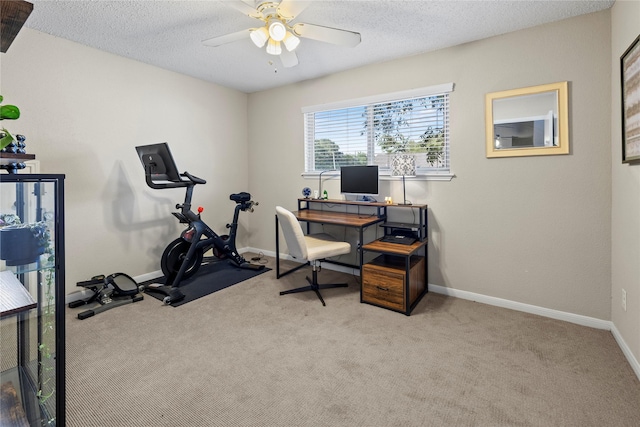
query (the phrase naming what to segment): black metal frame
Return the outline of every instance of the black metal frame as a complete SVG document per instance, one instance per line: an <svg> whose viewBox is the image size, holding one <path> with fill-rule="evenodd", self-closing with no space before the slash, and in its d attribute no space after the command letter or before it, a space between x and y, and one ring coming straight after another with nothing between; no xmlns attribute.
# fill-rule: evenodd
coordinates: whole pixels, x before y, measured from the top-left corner
<svg viewBox="0 0 640 427"><path fill-rule="evenodd" d="M380 225L385 230L384 235L394 234L395 231L404 231L414 236L421 241L427 240L427 225L428 221L426 208L422 208L418 205L399 205L402 206L419 209L421 213L419 216L419 222L416 224L407 223L387 222Z"/></svg>
<svg viewBox="0 0 640 427"><path fill-rule="evenodd" d="M622 121L621 125L622 135L622 162L632 164L640 162L640 156L631 157L627 157L626 148L626 126L625 115L627 107L626 103L627 99L625 92L625 67L624 67L627 57L632 50L640 46L640 35L638 35L621 56L620 59L620 70L621 92L621 115Z"/></svg>
<svg viewBox="0 0 640 427"><path fill-rule="evenodd" d="M34 191L36 198L36 221L42 221L41 191L40 184L46 182L53 182L55 187L54 203L55 213L55 231L53 235L55 251L54 265L55 273L55 296L56 300L55 311L55 378L56 382L55 407L55 425L65 426L65 303L65 286L64 209L64 184L65 174L22 174L10 173L0 175L0 183L10 182L16 184L16 214L23 220L25 215L24 206L25 195L22 187L23 183L34 183ZM32 409L26 411L31 423L37 423L32 417L37 417L41 410L48 416L47 407L39 403L34 393L38 390L37 384L42 384L43 378L41 352L37 351L38 357L37 379L35 379L24 370L20 370L20 381L24 380L31 389L30 392L21 386L23 403L32 407L39 405L38 412ZM25 321L27 313L20 313L18 333L22 340L28 340L29 332ZM18 350L18 366L26 366L28 357L21 345L19 337ZM37 314L39 323L43 315L41 302L44 298L43 291L38 285L37 299L38 298ZM38 276L38 284L42 282L42 269L38 262L37 270ZM37 326L38 344L42 339L42 328ZM23 284L25 273L19 273L18 277Z"/></svg>

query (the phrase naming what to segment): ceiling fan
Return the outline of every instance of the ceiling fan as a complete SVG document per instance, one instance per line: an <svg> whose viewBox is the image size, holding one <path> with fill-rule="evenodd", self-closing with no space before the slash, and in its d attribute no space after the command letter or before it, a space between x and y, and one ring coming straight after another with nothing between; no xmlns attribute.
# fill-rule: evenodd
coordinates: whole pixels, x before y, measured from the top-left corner
<svg viewBox="0 0 640 427"><path fill-rule="evenodd" d="M298 64L298 60L295 50L300 43L300 38L305 38L343 46L354 47L361 42L361 34L356 32L300 22L292 23L295 19L311 2L298 2L290 0L272 1L261 1L254 7L241 0L223 2L251 17L261 21L261 25L256 28L251 28L228 34L208 39L202 41L203 45L215 47L245 39L247 35L258 48L266 47L266 53L280 57L284 67L289 68Z"/></svg>

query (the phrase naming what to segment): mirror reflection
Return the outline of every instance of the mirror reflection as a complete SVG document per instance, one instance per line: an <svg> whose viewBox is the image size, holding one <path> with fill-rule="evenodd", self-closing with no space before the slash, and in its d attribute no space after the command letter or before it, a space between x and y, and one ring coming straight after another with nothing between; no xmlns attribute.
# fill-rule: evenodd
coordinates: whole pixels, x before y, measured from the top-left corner
<svg viewBox="0 0 640 427"><path fill-rule="evenodd" d="M495 144L495 149L521 148L539 146L557 146L557 93L552 92L494 100L493 104Z"/></svg>
<svg viewBox="0 0 640 427"><path fill-rule="evenodd" d="M486 106L487 110L487 157L498 157L531 155L568 154L568 139L566 119L566 82L559 83L512 90L487 94Z"/></svg>

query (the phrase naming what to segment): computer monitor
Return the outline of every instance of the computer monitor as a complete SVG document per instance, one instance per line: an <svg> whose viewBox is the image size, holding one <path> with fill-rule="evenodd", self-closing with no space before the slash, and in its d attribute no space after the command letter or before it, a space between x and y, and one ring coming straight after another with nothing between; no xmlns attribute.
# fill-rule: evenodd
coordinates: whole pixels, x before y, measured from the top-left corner
<svg viewBox="0 0 640 427"><path fill-rule="evenodd" d="M135 147L146 173L150 173L151 181L168 181L175 182L182 181L179 172L169 148L167 142Z"/></svg>
<svg viewBox="0 0 640 427"><path fill-rule="evenodd" d="M357 166L344 166L340 168L341 186L341 194L360 195L379 195L379 174L377 165L359 165Z"/></svg>

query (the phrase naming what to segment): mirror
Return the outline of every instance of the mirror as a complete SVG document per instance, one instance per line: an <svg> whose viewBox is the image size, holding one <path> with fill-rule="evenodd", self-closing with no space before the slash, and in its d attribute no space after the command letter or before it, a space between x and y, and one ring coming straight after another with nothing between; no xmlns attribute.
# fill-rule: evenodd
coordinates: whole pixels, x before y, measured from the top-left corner
<svg viewBox="0 0 640 427"><path fill-rule="evenodd" d="M495 157L504 157L546 155L569 154L568 117L568 87L567 81L556 83L491 93L487 93L485 102L486 122L486 154L488 158Z"/></svg>

